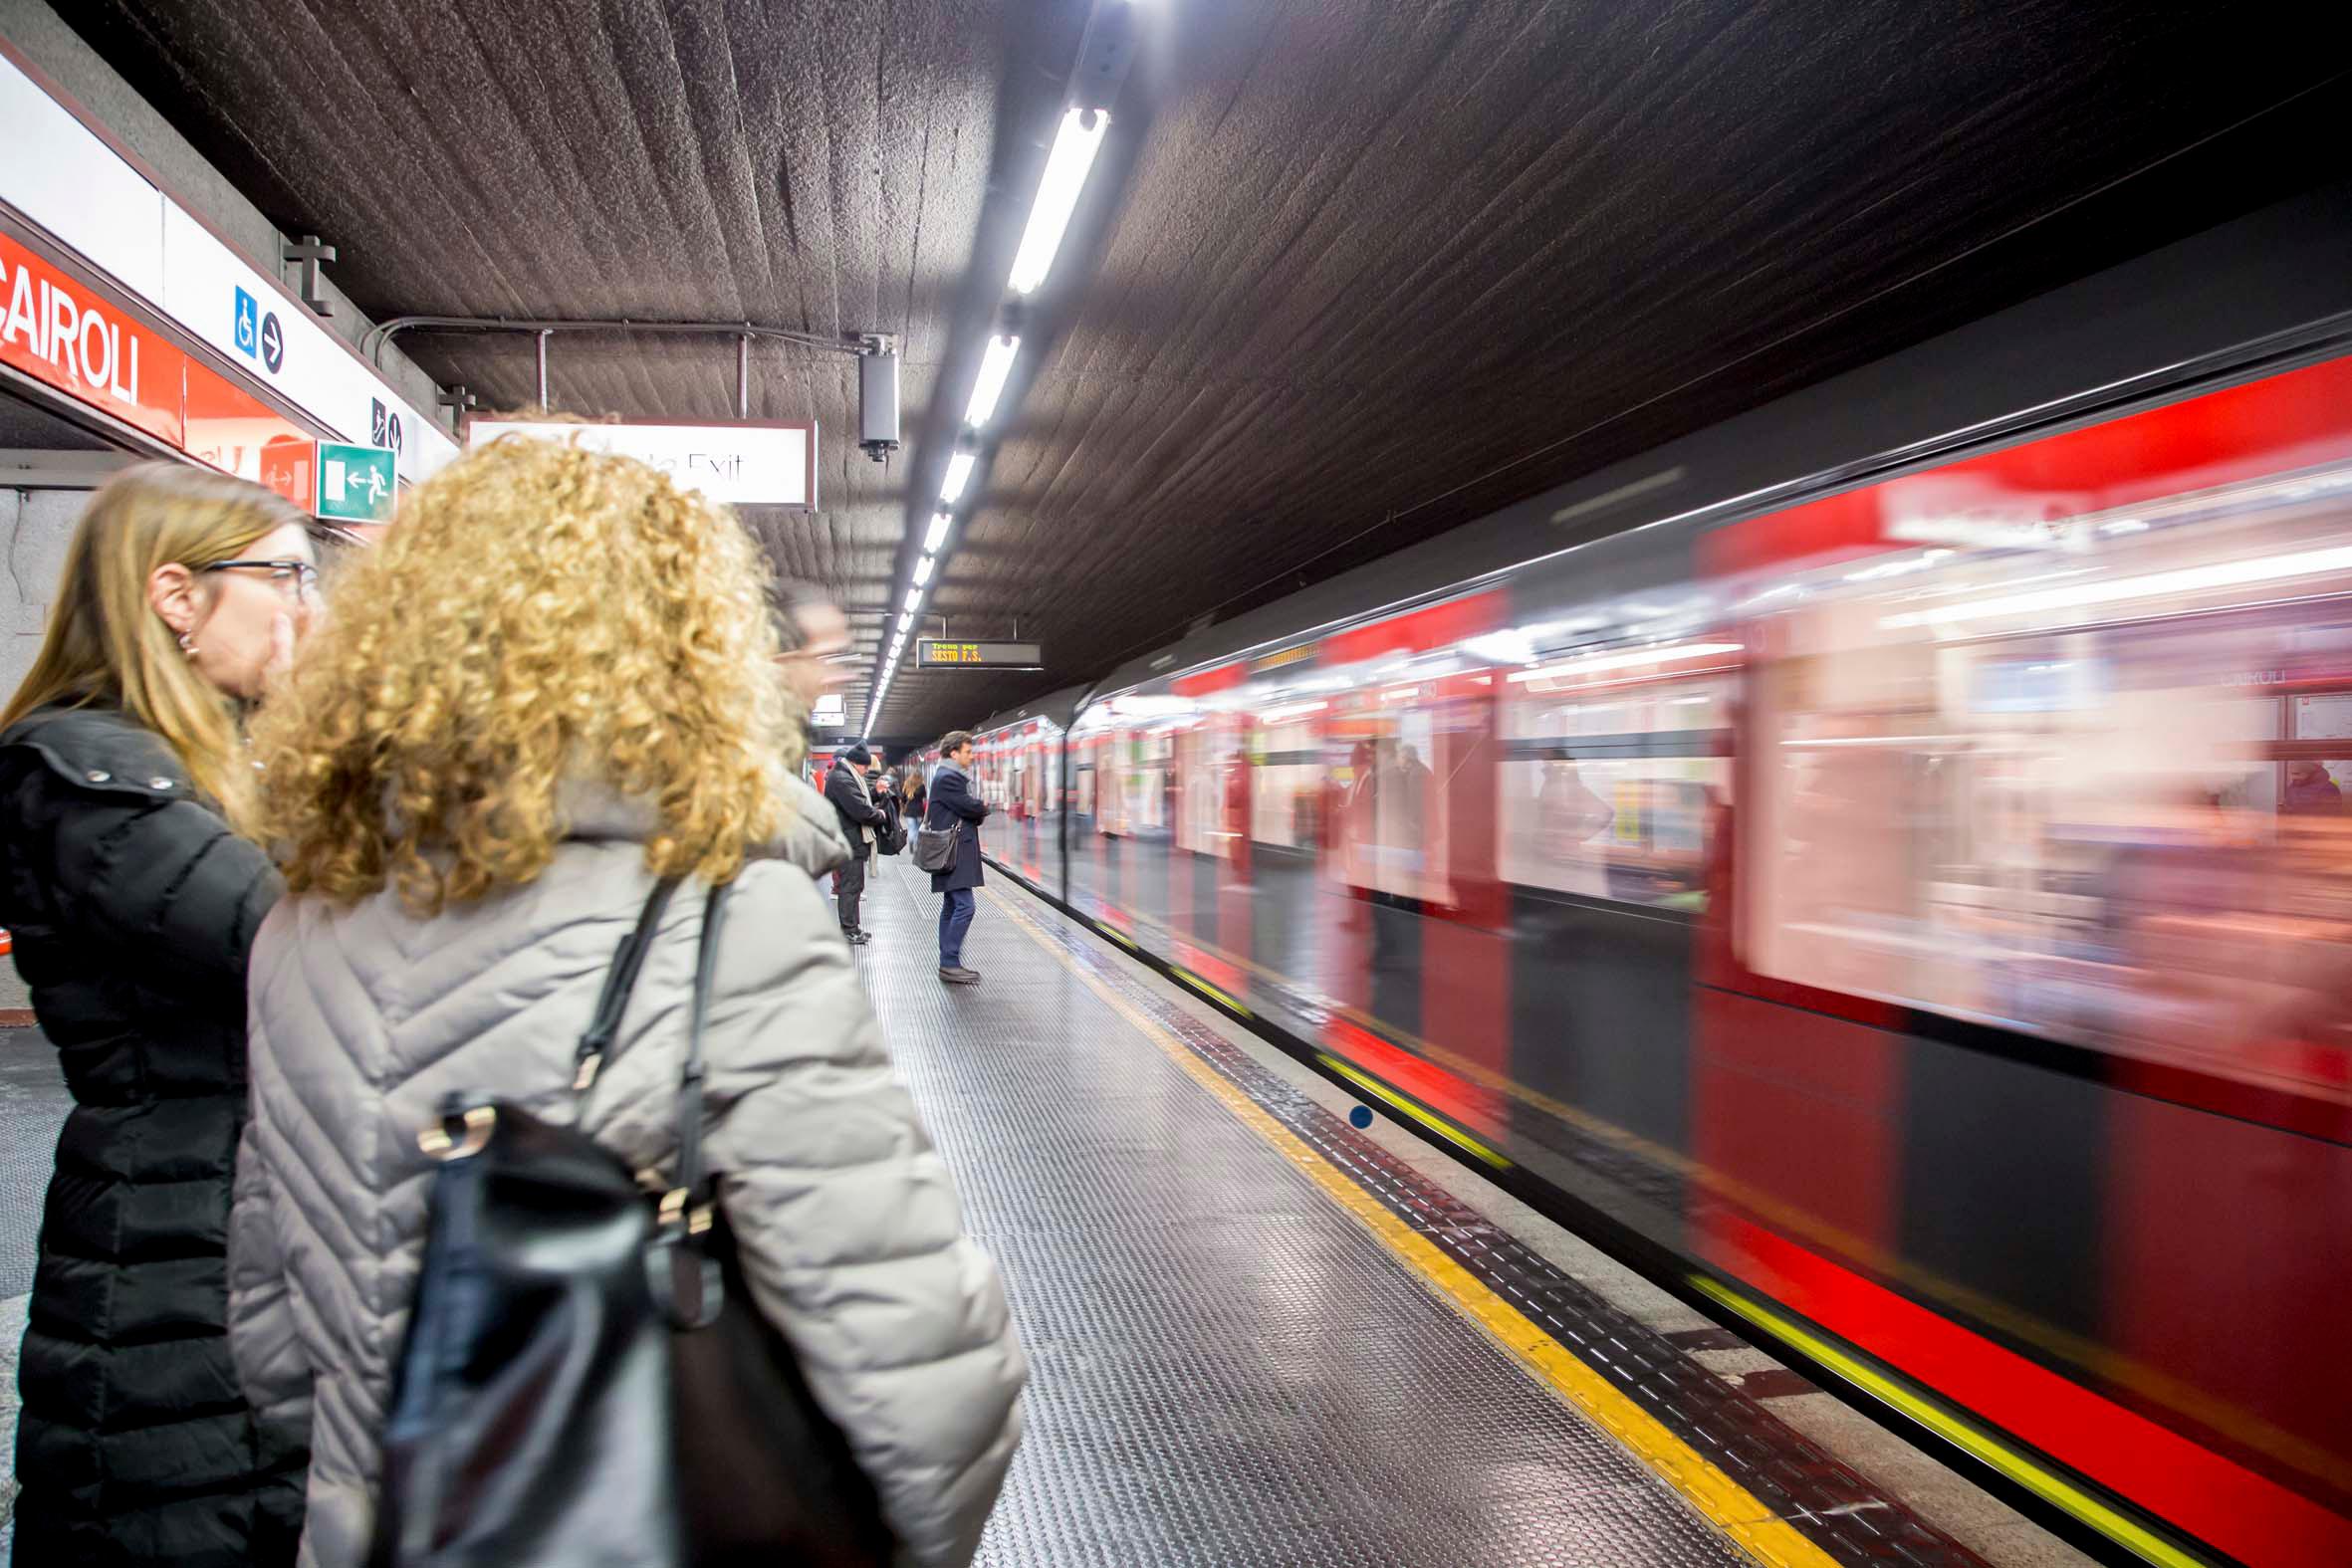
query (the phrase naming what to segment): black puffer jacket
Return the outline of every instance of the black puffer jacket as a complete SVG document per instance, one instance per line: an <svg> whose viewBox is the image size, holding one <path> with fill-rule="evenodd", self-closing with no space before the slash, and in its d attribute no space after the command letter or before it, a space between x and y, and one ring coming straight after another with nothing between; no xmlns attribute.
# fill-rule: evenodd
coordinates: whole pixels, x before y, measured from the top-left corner
<svg viewBox="0 0 2352 1568"><path fill-rule="evenodd" d="M291 1562L299 1535L304 1457L298 1434L260 1428L247 1412L225 1338L225 1234L239 1135L246 1110L246 963L251 939L281 887L266 858L196 794L178 758L160 738L111 709L43 709L0 736L0 923L12 932L17 964L77 1103L62 1134L41 1228L37 1275L20 1369L16 1560L81 1568L144 1562L186 1568Z"/></svg>

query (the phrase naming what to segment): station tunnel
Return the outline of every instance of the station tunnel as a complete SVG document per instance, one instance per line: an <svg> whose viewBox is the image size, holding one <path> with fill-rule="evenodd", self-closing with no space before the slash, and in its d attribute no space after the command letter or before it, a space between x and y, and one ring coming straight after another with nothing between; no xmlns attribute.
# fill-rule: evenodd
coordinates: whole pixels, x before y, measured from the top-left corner
<svg viewBox="0 0 2352 1568"><path fill-rule="evenodd" d="M16 593L0 744L1 1333L19 1562L380 1563L2344 1564L2352 1561L2352 202L2344 15L2073 2L1955 8L1425 0L570 0L542 5L0 0L0 512ZM654 1256L701 1255L707 1312L447 1230L558 1122ZM787 1480L775 1431L702 1424L594 1361L591 1297L684 1389L720 1337L785 1389L826 1464ZM686 1063L631 1111L587 1109L637 1039ZM527 1318L568 1392L516 1394ZM817 1487L823 1550L768 1520ZM493 1278L520 1292L503 1329L463 1312ZM425 1341L470 1320L487 1362Z"/></svg>

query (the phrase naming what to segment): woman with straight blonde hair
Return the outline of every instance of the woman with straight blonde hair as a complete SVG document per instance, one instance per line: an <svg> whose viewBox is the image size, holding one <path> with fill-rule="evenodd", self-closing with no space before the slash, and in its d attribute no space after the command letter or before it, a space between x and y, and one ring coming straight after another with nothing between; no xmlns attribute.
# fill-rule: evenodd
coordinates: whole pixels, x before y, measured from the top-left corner
<svg viewBox="0 0 2352 1568"><path fill-rule="evenodd" d="M492 1509L534 1455L560 1451L578 1506L532 1515L534 1551L479 1517L377 1517L393 1389L426 1255L435 1133L457 1100L586 1136L639 1181L678 1194L691 1128L757 1314L785 1340L901 1562L954 1566L970 1559L1015 1446L1024 1367L995 1270L964 1235L953 1188L892 1069L848 950L812 878L846 856L823 800L791 775L793 729L755 547L736 520L637 461L512 435L470 452L410 493L384 542L345 569L337 611L255 729L263 825L290 885L258 938L251 987L253 1107L232 1230L232 1343L257 1410L314 1417L305 1564L353 1568L382 1551L450 1552L432 1561L687 1562L662 1536L662 1462L622 1464L549 1412L564 1396L518 1368L467 1364L470 1376L533 1392L531 1432L498 1430L505 1470L444 1475L445 1451L428 1464L445 1509ZM646 910L642 969L609 1036L589 1036L608 972ZM672 1412L631 1407L625 1425L638 1454L666 1452ZM699 939L723 884L733 920L698 993ZM744 1508L786 1485L737 1453ZM686 1093L687 1017L707 1001L702 1067ZM422 1430L442 1434L468 1419L438 1408ZM648 896L667 877L685 882L666 907Z"/></svg>
<svg viewBox="0 0 2352 1568"><path fill-rule="evenodd" d="M98 491L77 527L35 664L0 718L0 912L45 1036L57 1047L73 1098L41 1226L37 1273L20 1367L15 1545L21 1563L220 1565L291 1562L300 1525L301 1428L258 1424L242 1399L227 1347L224 1234L246 1092L245 993L248 947L281 884L262 851L230 830L254 794L238 727L311 618L313 563L303 516L268 490L210 471L156 463L126 470Z"/></svg>

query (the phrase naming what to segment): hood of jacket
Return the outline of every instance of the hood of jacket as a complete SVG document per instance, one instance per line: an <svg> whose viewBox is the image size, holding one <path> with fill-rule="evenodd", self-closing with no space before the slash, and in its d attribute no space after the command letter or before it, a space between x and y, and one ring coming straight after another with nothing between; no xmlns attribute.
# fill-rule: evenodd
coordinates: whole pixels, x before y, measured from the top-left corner
<svg viewBox="0 0 2352 1568"><path fill-rule="evenodd" d="M753 858L784 860L815 876L829 873L850 858L850 850L839 832L832 808L815 788L795 776L779 770L772 775L771 785L779 800L778 821L767 843L753 850ZM653 803L640 796L626 796L600 783L568 783L559 793L559 813L567 840L643 842L659 824Z"/></svg>

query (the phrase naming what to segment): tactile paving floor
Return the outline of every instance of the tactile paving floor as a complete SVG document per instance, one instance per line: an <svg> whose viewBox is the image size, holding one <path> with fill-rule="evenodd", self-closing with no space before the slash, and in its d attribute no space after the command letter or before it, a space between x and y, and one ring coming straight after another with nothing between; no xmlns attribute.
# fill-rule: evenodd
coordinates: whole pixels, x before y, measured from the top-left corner
<svg viewBox="0 0 2352 1568"><path fill-rule="evenodd" d="M1843 1564L1913 1568L1985 1568L1980 1558L1762 1407L1750 1384L1735 1388L1680 1347L1576 1281L1431 1179L1345 1126L1337 1117L1122 967L1083 928L1037 899L1010 907L1085 969L1144 1011L1424 1237L1433 1242L1834 1559Z"/></svg>
<svg viewBox="0 0 2352 1568"><path fill-rule="evenodd" d="M34 1276L37 1234L60 1132L73 1100L65 1086L56 1050L36 1028L0 1028L0 1299L30 1291Z"/></svg>
<svg viewBox="0 0 2352 1568"><path fill-rule="evenodd" d="M860 959L899 1063L959 1182L971 1228L1002 1265L1034 1368L1027 1437L981 1554L985 1564L1549 1565L1737 1564L1747 1561L1646 1468L1529 1377L1016 924L985 898L965 953L985 983L953 991L936 980L935 900L923 879L893 863L875 877L864 918L877 937Z"/></svg>
<svg viewBox="0 0 2352 1568"><path fill-rule="evenodd" d="M17 1359L36 1262L36 1242L60 1132L72 1104L55 1050L36 1027L0 1028L0 1564L9 1561L13 1549L14 1459L18 1404Z"/></svg>

